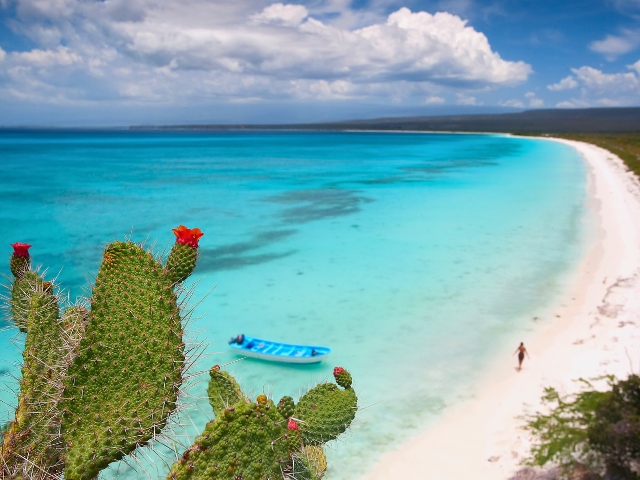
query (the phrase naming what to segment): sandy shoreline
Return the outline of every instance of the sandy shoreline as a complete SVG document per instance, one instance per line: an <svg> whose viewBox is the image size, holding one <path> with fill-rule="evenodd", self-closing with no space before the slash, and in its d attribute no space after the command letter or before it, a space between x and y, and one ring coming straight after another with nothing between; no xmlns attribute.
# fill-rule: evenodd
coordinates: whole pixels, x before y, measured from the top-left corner
<svg viewBox="0 0 640 480"><path fill-rule="evenodd" d="M608 374L624 377L632 371L640 372L640 215L640 184L615 155L594 145L573 141L553 139L570 145L580 152L589 167L589 206L596 214L599 223L594 241L561 303L554 310L555 320L524 340L532 358L525 360L522 372L515 372L516 359L508 351L478 383L481 387L473 399L450 408L438 423L413 439L381 457L364 479L369 480L404 479L506 480L519 469L522 458L528 454L530 443L529 435L518 427L524 423L516 417L537 411L544 387L553 386L563 393L576 391L578 386L574 380Z"/></svg>

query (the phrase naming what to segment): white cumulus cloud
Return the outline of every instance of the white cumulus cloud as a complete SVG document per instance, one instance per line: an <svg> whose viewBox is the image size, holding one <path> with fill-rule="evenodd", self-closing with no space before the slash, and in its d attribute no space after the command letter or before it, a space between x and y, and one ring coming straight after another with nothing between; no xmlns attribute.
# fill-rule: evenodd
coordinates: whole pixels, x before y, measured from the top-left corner
<svg viewBox="0 0 640 480"><path fill-rule="evenodd" d="M633 72L622 73L606 74L599 70L588 66L585 66L580 68L572 70L578 81L586 88L592 91L608 93L611 92L623 92L628 91L637 92L640 85L638 78Z"/></svg>
<svg viewBox="0 0 640 480"><path fill-rule="evenodd" d="M256 23L270 23L293 27L301 24L304 19L306 19L309 14L308 10L303 5L285 5L281 3L276 3L267 7L260 13L252 16L251 19Z"/></svg>
<svg viewBox="0 0 640 480"><path fill-rule="evenodd" d="M478 102L476 98L466 94L460 93L456 95L457 97L457 103L460 105L478 105Z"/></svg>
<svg viewBox="0 0 640 480"><path fill-rule="evenodd" d="M421 101L432 93L474 91L525 82L533 70L523 61L503 59L491 46L487 37L455 14L418 12L402 8L383 18L350 8L345 0L314 2L304 5L258 0L227 2L204 0L107 0L99 2L80 0L22 0L16 5L15 31L28 37L38 46L29 52L7 53L4 61L12 68L32 67L32 79L52 86L66 84L65 94L72 92L85 99L129 99L176 101L189 98L199 102L206 97L228 102L244 98L278 100L302 98L380 98ZM31 83L17 81L9 86L16 91L29 90ZM74 66L74 76L61 70L53 67ZM476 102L468 95L458 102ZM331 14L336 11L342 12L337 19ZM440 98L434 96L431 103L438 103Z"/></svg>
<svg viewBox="0 0 640 480"><path fill-rule="evenodd" d="M425 104L430 105L434 105L443 104L446 102L445 98L438 96L430 96L425 99Z"/></svg>
<svg viewBox="0 0 640 480"><path fill-rule="evenodd" d="M534 108L538 108L543 106L544 105L544 101L536 96L536 93L530 91L525 94L525 99L526 97L529 101L529 107Z"/></svg>
<svg viewBox="0 0 640 480"><path fill-rule="evenodd" d="M505 101L498 103L502 106L507 107L520 108L524 108L524 103L521 101L516 99L512 99L512 100Z"/></svg>
<svg viewBox="0 0 640 480"><path fill-rule="evenodd" d="M572 98L559 101L555 105L560 108L580 108L600 106L626 106L637 105L640 101L640 78L637 74L640 65L640 61L626 67L633 71L610 73L606 73L601 70L588 66L571 69L573 75L569 77L574 88L579 87L579 94ZM556 88L558 92L564 88ZM558 85L568 79L564 79Z"/></svg>
<svg viewBox="0 0 640 480"><path fill-rule="evenodd" d="M627 68L631 70L635 70L636 73L640 74L640 60L639 60L633 64L627 66Z"/></svg>
<svg viewBox="0 0 640 480"><path fill-rule="evenodd" d="M640 31L626 29L619 35L608 35L602 40L592 42L589 46L591 50L604 55L609 60L614 60L619 56L635 49L640 45Z"/></svg>
<svg viewBox="0 0 640 480"><path fill-rule="evenodd" d="M14 53L13 57L20 62L26 64L41 67L47 67L61 65L61 66L70 65L81 60L80 56L66 47L58 47L57 49L51 50L44 50L36 49L25 52Z"/></svg>
<svg viewBox="0 0 640 480"><path fill-rule="evenodd" d="M446 13L412 12L405 7L391 14L385 22L352 31L324 23L309 16L305 6L272 4L252 17L252 24L237 25L232 28L171 28L164 24L149 22L119 26L118 30L125 40L128 52L153 65L162 66L174 63L176 69L224 70L242 74L259 74L291 79L347 79L356 83L370 83L399 80L454 85L484 85L513 84L526 80L532 69L527 63L504 61L498 53L492 51L486 36L470 27L459 17Z"/></svg>
<svg viewBox="0 0 640 480"><path fill-rule="evenodd" d="M548 85L547 89L551 91L559 91L573 89L578 87L578 83L573 76L567 76L556 84Z"/></svg>

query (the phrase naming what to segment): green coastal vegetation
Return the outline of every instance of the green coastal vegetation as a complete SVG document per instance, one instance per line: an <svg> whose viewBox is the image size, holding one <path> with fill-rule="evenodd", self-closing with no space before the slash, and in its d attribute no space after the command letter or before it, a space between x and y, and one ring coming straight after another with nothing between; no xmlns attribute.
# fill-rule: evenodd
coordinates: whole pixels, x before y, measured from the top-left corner
<svg viewBox="0 0 640 480"><path fill-rule="evenodd" d="M531 456L527 463L533 466L543 466L550 462L559 465L569 474L579 468L583 470L588 467L592 479L640 480L640 474L637 469L640 458L640 376L632 374L624 381L607 376L608 389L597 389L591 381L581 380L584 388L580 393L562 397L555 388L547 387L542 401L550 410L546 413L541 413L528 417L525 429L532 433L539 441L532 447Z"/></svg>
<svg viewBox="0 0 640 480"><path fill-rule="evenodd" d="M603 148L613 153L622 159L632 172L633 172L640 178L640 133L579 133L571 134L564 133L553 135L566 139L580 141L593 144Z"/></svg>
<svg viewBox="0 0 640 480"><path fill-rule="evenodd" d="M201 230L181 226L173 230L177 240L163 265L159 258L132 241L114 242L107 246L89 300L69 304L54 281L48 281L40 271L32 269L28 243L14 243L10 264L13 279L8 297L11 323L25 335L19 394L14 419L3 428L0 450L0 477L24 480L91 480L111 464L160 439L162 444L178 446L170 434L176 412L189 407L181 402L194 358L184 337L188 309L180 298L191 296L183 283L196 267ZM322 383L310 389L297 401L286 395L276 404L263 393L252 400L244 394L233 377L216 365L209 370L208 396L215 418L204 427L204 431L173 465L166 479L194 480L277 479L320 480L327 469L324 445L346 431L355 417L358 407L350 373L342 367L334 368L335 383Z"/></svg>

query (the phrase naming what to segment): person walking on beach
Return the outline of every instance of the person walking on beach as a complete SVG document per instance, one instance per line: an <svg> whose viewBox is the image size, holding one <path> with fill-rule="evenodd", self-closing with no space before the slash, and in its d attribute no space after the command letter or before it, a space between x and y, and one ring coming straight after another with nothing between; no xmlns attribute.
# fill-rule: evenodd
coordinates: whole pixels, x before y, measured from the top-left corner
<svg viewBox="0 0 640 480"><path fill-rule="evenodd" d="M518 358L519 364L517 369L518 373L521 369L522 363L526 354L527 357L529 357L528 353L522 341L519 346L516 350L513 355L515 355L515 353L518 353Z"/></svg>

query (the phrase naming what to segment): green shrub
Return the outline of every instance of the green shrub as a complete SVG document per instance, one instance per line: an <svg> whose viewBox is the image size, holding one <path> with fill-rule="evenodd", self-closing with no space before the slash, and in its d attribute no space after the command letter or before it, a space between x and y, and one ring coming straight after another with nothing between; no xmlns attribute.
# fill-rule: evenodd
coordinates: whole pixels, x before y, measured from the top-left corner
<svg viewBox="0 0 640 480"><path fill-rule="evenodd" d="M525 428L539 440L532 448L527 464L541 467L551 461L567 468L579 461L598 469L604 469L610 474L615 473L618 477L633 480L640 479L639 475L632 470L634 463L640 461L640 377L631 374L627 380L617 380L613 377L604 377L608 380L609 390L598 391L590 381L582 380L584 388L580 393L568 396L561 396L554 388L546 388L542 400L550 409L549 413L529 416Z"/></svg>

